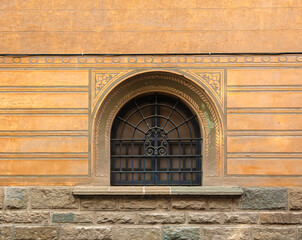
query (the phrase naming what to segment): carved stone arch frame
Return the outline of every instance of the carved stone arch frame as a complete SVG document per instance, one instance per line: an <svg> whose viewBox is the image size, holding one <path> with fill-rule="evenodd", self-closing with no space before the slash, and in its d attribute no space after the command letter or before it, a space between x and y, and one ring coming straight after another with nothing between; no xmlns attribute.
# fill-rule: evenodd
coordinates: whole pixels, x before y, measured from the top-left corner
<svg viewBox="0 0 302 240"><path fill-rule="evenodd" d="M94 106L95 117L93 118L92 129L92 176L93 184L106 186L110 186L110 135L113 122L116 115L123 105L133 98L144 93L155 92L160 92L173 95L183 100L197 116L202 132L203 141L202 152L202 168L203 174L202 181L202 185L221 185L221 179L223 172L223 153L224 149L223 144L223 128L222 119L217 106L209 95L205 91L202 86L199 86L191 80L186 77L169 72L148 72L138 74L131 77L124 77L123 81L109 91L105 98L99 100Z"/></svg>

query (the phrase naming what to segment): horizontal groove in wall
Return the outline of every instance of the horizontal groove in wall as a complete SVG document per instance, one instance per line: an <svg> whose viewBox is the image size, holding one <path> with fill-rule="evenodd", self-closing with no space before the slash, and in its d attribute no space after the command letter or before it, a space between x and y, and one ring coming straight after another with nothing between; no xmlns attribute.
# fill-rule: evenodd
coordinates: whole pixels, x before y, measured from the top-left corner
<svg viewBox="0 0 302 240"><path fill-rule="evenodd" d="M253 152L247 153L249 152L243 153L236 153L232 152L234 153L227 153L227 158L244 158L248 159L251 158L273 158L271 159L280 158L293 158L298 159L302 158L302 153L257 153Z"/></svg>
<svg viewBox="0 0 302 240"><path fill-rule="evenodd" d="M237 184L238 186L238 181L240 181L241 186L243 186L254 187L252 186L263 187L265 184L265 187L302 187L302 179L301 175L253 175L231 174L226 174L224 178L223 184L227 186L229 185L232 186Z"/></svg>
<svg viewBox="0 0 302 240"><path fill-rule="evenodd" d="M227 108L227 113L230 114L301 114L302 112L302 108L262 108L243 108L237 107L239 108Z"/></svg>
<svg viewBox="0 0 302 240"><path fill-rule="evenodd" d="M8 135L10 134L4 135L0 134L0 138L6 138L10 139L19 138L19 139L24 138L59 138L57 139L64 138L87 138L88 140L88 133L86 134L71 134L73 133L67 134L60 134L56 133L52 134L34 133L32 134L14 134Z"/></svg>
<svg viewBox="0 0 302 240"><path fill-rule="evenodd" d="M44 108L34 108L36 109L30 108L0 108L0 115L14 115L12 114L21 115L25 115L29 114L38 115L43 114L48 115L46 114L53 115L59 115L61 114L66 115L64 114L71 115L87 115L88 113L88 108L73 108L75 109L70 108L66 109L67 108L48 108L50 109Z"/></svg>
<svg viewBox="0 0 302 240"><path fill-rule="evenodd" d="M250 86L238 87L240 86L232 87L234 86L227 87L227 91L230 92L285 92L298 91L302 91L302 87L301 85L297 85L297 86L292 85L290 86Z"/></svg>
<svg viewBox="0 0 302 240"><path fill-rule="evenodd" d="M21 156L18 158L19 157L14 157L4 158L0 157L0 163L6 161L12 160L17 161L32 161L30 160L37 161L47 161L45 160L50 161L48 160L54 161L58 161L56 160L63 161L80 161L87 160L88 162L88 157L83 158L79 158L63 157L50 158L46 157L29 157L25 158Z"/></svg>
<svg viewBox="0 0 302 240"><path fill-rule="evenodd" d="M254 139L261 138L275 138L273 137L284 138L288 137L291 138L301 138L302 136L300 135L293 135L295 134L287 135L280 135L282 134L276 135L271 135L273 134L267 135L258 135L250 134L242 135L236 134L238 135L228 135L231 137L228 139L235 138L244 138L242 139L251 138L256 138Z"/></svg>
<svg viewBox="0 0 302 240"><path fill-rule="evenodd" d="M69 130L71 131L0 131L0 136L3 137L16 137L25 136L29 137L40 136L46 136L44 137L51 136L59 136L57 137L63 136L61 137L68 136L88 136L88 131L75 131Z"/></svg>
<svg viewBox="0 0 302 240"><path fill-rule="evenodd" d="M86 152L80 153L60 152L56 153L56 152L51 153L47 152L36 153L22 152L14 153L16 152L9 153L11 152L8 152L4 153L0 153L0 158L18 158L16 159L25 158L88 158L88 155L90 155Z"/></svg>
<svg viewBox="0 0 302 240"><path fill-rule="evenodd" d="M52 11L52 10L67 11L81 11L79 12L88 11L107 11L130 10L143 10L141 9L148 10L164 11L171 10L208 10L231 9L240 9L238 10L247 9L253 9L258 10L265 9L265 11L268 9L297 9L302 8L302 5L299 5L299 2L297 0L297 5L289 5L289 1L284 1L284 5L281 0L280 2L274 2L276 4L281 4L279 5L269 5L273 2L268 2L268 6L262 5L255 5L251 7L248 3L244 5L245 2L237 6L235 4L233 5L227 4L227 0L224 6L216 6L209 4L207 7L205 3L202 7L200 6L196 7L188 4L188 7L176 6L174 8L170 5L167 7L162 6L162 8L158 7L158 5L152 8L150 4L147 6L137 4L136 6L132 6L130 7L121 5L117 5L113 7L111 5L107 8L103 6L104 2L100 1L101 6L93 8L85 6L77 8L75 4L75 8L63 8L57 7L53 7L57 5L47 5L47 8L42 7L40 8L28 8L20 6L17 6L17 10L15 7L7 6L3 9L0 9L0 11L17 11L15 10L24 11L43 11L47 10ZM68 4L68 7L72 7L72 5ZM31 4L28 5L31 6Z"/></svg>
<svg viewBox="0 0 302 240"><path fill-rule="evenodd" d="M49 185L53 186L54 184L57 185L67 186L70 185L81 184L83 183L81 178L87 178L91 176L88 174L79 175L75 175L69 174L71 175L13 175L10 177L6 175L0 175L0 186L4 186L12 184L12 185L30 185L30 183L32 183L31 185L35 185L39 184L40 186L41 182L40 181L44 182L43 183L42 185ZM69 183L68 177L69 178L73 178L71 182ZM52 178L53 183L49 181L49 178ZM20 181L24 181L24 184L22 182Z"/></svg>
<svg viewBox="0 0 302 240"><path fill-rule="evenodd" d="M0 92L88 92L88 87L27 87L17 87L13 86L15 87L0 87Z"/></svg>
<svg viewBox="0 0 302 240"><path fill-rule="evenodd" d="M283 131L277 130L262 130L264 131L258 130L228 130L227 133L228 136L302 136L302 131L298 130L281 130Z"/></svg>

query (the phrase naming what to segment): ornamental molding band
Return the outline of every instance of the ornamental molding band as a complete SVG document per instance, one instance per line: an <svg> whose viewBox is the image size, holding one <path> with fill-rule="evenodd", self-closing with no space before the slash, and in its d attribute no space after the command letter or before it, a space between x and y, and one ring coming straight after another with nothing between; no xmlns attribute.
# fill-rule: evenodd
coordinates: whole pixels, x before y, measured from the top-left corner
<svg viewBox="0 0 302 240"><path fill-rule="evenodd" d="M94 80L92 82L92 93L91 91L92 102L107 89L107 87L111 85L115 80L132 71L134 70L122 71L124 70L98 70L100 71L95 71L93 72L94 78L93 76Z"/></svg>
<svg viewBox="0 0 302 240"><path fill-rule="evenodd" d="M102 74L96 74L95 79L95 95L97 95L106 84L113 78L119 74L117 73L104 73Z"/></svg>
<svg viewBox="0 0 302 240"><path fill-rule="evenodd" d="M184 69L180 68L172 70L168 68L158 68L155 70L162 72L170 72L176 74L185 75L194 82L201 87L212 96L220 107L221 111L224 112L224 74L224 70L220 69L210 70L212 69ZM104 98L108 93L113 88L121 82L126 77L130 77L136 74L143 73L152 71L149 69L141 69L133 68L126 71L118 69L113 70L111 69L94 70L92 73L92 90L91 94L93 106L92 105L91 112L95 111L95 105L100 98Z"/></svg>
<svg viewBox="0 0 302 240"><path fill-rule="evenodd" d="M191 69L187 70L182 70L182 71L187 73L191 76L194 76L199 82L198 84L202 86L206 85L213 95L218 101L221 107L221 109L224 109L224 80L223 82L224 76L224 71L222 70L211 70L201 69L203 70L195 69Z"/></svg>
<svg viewBox="0 0 302 240"><path fill-rule="evenodd" d="M148 66L167 65L187 66L191 65L210 66L218 65L227 66L244 66L249 65L253 66L264 65L285 65L290 66L294 64L302 65L302 54L284 54L282 55L204 55L192 55L188 56L182 55L167 55L151 56L147 55L131 56L127 55L119 56L101 56L103 55L95 56L86 55L72 56L4 56L0 56L0 68L10 66L18 67L35 66L35 67L44 66L68 67L73 66L78 68L90 66L98 67L99 66L139 66L146 65Z"/></svg>

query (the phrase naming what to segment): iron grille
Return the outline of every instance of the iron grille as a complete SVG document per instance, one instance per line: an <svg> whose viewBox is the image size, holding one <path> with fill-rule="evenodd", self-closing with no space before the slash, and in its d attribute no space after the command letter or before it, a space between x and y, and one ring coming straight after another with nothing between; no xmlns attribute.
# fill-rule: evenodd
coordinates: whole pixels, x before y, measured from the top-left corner
<svg viewBox="0 0 302 240"><path fill-rule="evenodd" d="M202 161L201 148L202 140L199 125L195 115L190 110L181 100L165 95L161 95L156 93L151 95L144 95L136 98L126 104L118 113L113 123L111 133L111 185L157 185L173 185L186 186L201 185L201 159Z"/></svg>

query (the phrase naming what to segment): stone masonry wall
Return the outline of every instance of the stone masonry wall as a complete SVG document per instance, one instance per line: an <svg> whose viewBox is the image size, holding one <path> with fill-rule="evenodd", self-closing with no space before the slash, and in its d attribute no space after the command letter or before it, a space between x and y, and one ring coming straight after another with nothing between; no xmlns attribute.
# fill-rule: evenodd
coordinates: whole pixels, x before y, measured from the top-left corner
<svg viewBox="0 0 302 240"><path fill-rule="evenodd" d="M182 196L176 197L159 196L141 197L112 196L76 197L72 196L72 188L66 187L6 187L0 189L0 240L81 240L114 239L122 240L127 239L162 239L166 240L174 239L233 240L302 240L302 188L244 188L244 193L242 197L186 197Z"/></svg>

